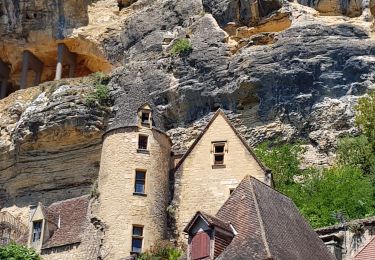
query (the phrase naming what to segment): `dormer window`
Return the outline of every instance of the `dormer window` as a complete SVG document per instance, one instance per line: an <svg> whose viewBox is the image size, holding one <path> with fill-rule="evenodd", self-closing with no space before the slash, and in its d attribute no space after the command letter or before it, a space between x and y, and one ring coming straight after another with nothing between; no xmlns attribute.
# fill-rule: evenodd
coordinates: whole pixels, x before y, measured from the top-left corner
<svg viewBox="0 0 375 260"><path fill-rule="evenodd" d="M32 242L33 244L37 244L39 243L41 239L42 227L42 221L35 221L33 222L32 235Z"/></svg>
<svg viewBox="0 0 375 260"><path fill-rule="evenodd" d="M151 128L152 126L152 110L150 105L146 104L145 104L139 108L138 111L138 126L141 126Z"/></svg>
<svg viewBox="0 0 375 260"><path fill-rule="evenodd" d="M150 112L142 111L141 114L141 124L144 125L149 126L150 124Z"/></svg>

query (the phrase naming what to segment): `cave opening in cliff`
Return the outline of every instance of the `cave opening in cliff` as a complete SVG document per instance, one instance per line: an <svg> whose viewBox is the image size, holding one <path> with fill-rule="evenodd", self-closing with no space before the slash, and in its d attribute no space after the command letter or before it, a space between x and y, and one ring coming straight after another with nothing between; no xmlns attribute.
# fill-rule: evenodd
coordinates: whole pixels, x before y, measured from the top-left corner
<svg viewBox="0 0 375 260"><path fill-rule="evenodd" d="M72 78L83 77L95 72L102 72L106 73L110 72L112 66L104 57L98 49L96 45L86 41L74 39L68 39L61 42L40 43L27 46L17 45L13 43L8 45L5 43L0 44L0 73L1 99L20 89L36 86L40 83L67 78Z"/></svg>

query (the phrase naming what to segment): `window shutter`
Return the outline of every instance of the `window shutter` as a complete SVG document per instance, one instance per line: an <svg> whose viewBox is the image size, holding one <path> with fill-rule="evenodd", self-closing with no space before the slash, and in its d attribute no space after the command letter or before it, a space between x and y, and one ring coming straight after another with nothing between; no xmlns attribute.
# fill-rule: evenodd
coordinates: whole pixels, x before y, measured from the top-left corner
<svg viewBox="0 0 375 260"><path fill-rule="evenodd" d="M209 235L205 232L199 232L192 238L191 247L191 256L192 260L203 259L201 258L209 257L210 253L210 239Z"/></svg>

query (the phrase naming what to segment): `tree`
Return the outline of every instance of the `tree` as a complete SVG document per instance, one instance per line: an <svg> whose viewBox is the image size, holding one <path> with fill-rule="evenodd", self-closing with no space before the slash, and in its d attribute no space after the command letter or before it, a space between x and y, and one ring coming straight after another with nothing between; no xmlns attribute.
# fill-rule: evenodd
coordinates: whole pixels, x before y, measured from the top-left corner
<svg viewBox="0 0 375 260"><path fill-rule="evenodd" d="M14 243L10 243L9 245L3 246L0 247L0 260L41 260L41 257L37 254L35 250L30 248L25 247L25 246Z"/></svg>
<svg viewBox="0 0 375 260"><path fill-rule="evenodd" d="M335 213L341 212L348 220L353 219L361 218L375 214L375 204L373 198L373 188L370 181L363 175L360 169L349 166L341 166L323 170L317 173L306 175L299 188L298 198L295 200L302 213L310 222L313 227L318 227L330 225L337 223L337 219L335 217Z"/></svg>
<svg viewBox="0 0 375 260"><path fill-rule="evenodd" d="M338 166L322 170L314 169L309 169L301 170L299 158L302 148L297 144L273 144L266 142L257 147L255 151L264 164L272 170L276 189L286 195L293 200L301 212L314 228L338 223L335 214L339 212L343 214L348 220L367 216L375 213L374 209L375 205L373 198L373 187L368 177L364 175L359 166L364 165L366 160L361 157L365 151L357 151L357 148L365 149L367 148L361 147L367 140L360 139L351 151L353 145L351 140L344 140L342 143L342 149L347 149L346 151L351 158L345 159L348 164L338 163ZM343 150L341 156L345 156Z"/></svg>
<svg viewBox="0 0 375 260"><path fill-rule="evenodd" d="M286 144L272 143L267 141L260 144L255 150L256 154L266 166L272 170L273 174L273 178L275 185L276 189L280 191L285 193L289 190L291 185L295 184L294 177L301 174L299 167L300 163L299 156L302 151L302 149L299 144Z"/></svg>
<svg viewBox="0 0 375 260"><path fill-rule="evenodd" d="M372 145L373 151L375 151L375 91L374 91L367 96L359 99L357 106L355 107L357 112L356 114L355 121L357 125L363 132L365 134Z"/></svg>

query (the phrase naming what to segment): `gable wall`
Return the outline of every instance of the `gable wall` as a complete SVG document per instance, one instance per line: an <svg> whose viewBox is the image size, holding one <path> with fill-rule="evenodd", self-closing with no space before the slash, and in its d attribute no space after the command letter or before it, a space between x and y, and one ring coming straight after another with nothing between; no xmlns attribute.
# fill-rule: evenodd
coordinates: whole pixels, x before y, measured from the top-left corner
<svg viewBox="0 0 375 260"><path fill-rule="evenodd" d="M247 174L255 177L262 181L265 181L265 173L220 113L198 143L176 172L176 182L174 202L178 206L177 227L177 231L182 239L182 231L197 211L201 210L214 215L230 195L230 188L235 188ZM225 155L225 168L212 169L213 159L213 155L211 149L213 141L227 141L228 152Z"/></svg>

